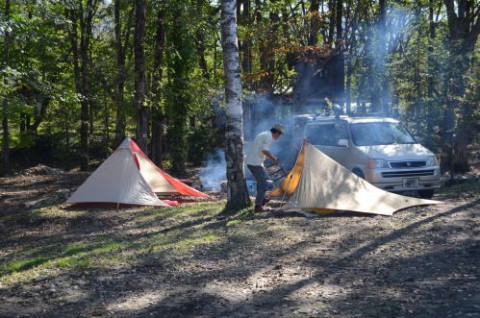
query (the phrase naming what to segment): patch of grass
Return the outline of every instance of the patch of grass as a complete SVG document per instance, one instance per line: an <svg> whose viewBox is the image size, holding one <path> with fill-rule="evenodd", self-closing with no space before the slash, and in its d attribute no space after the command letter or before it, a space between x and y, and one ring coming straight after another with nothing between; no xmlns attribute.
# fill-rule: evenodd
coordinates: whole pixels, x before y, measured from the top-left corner
<svg viewBox="0 0 480 318"><path fill-rule="evenodd" d="M11 272L27 270L45 263L49 261L49 258L44 256L37 256L35 257L30 259L24 260L18 260L2 266L2 272Z"/></svg>
<svg viewBox="0 0 480 318"><path fill-rule="evenodd" d="M69 256L86 252L86 248L83 244L81 245L69 245L64 248L63 254L67 256Z"/></svg>
<svg viewBox="0 0 480 318"><path fill-rule="evenodd" d="M25 239L25 246L19 245L16 252L7 264L0 266L0 281L5 284L20 284L39 277L46 277L70 270L90 268L104 268L125 266L140 263L153 251L171 251L174 256L181 258L191 258L190 251L197 249L208 248L225 240L225 233L222 221L215 218L222 210L224 206L224 202L202 202L169 209L129 210L121 210L114 214L120 228L102 226L98 226L98 233L93 232L86 236L82 234L82 227L86 228L83 223L79 223L78 236L69 235L67 245L60 233L49 232L40 237L35 237L37 241L34 248ZM37 210L34 214L35 218L39 218L44 222L51 222L60 218L85 219L94 224L97 217L101 221L107 218L110 211L94 211L90 210L76 211L66 211L57 206ZM239 218L229 224L236 225L241 223L243 219ZM33 225L41 231L42 223ZM32 227L31 223L26 219L26 226ZM65 229L59 227L59 232ZM76 226L75 222L70 225Z"/></svg>
<svg viewBox="0 0 480 318"><path fill-rule="evenodd" d="M98 254L96 255L107 253L111 253L113 252L120 251L122 247L124 247L125 246L119 243L106 243L96 248L91 251L92 254Z"/></svg>
<svg viewBox="0 0 480 318"><path fill-rule="evenodd" d="M76 256L78 257L67 257L58 259L51 263L50 265L55 267L62 268L76 268L74 269L86 268L90 266L91 262L90 258L86 257L80 257Z"/></svg>

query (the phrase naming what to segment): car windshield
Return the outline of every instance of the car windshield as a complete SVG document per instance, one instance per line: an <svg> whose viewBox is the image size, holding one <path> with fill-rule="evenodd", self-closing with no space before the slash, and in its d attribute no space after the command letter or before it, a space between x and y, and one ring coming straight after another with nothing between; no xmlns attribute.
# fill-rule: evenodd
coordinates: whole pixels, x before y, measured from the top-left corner
<svg viewBox="0 0 480 318"><path fill-rule="evenodd" d="M353 142L357 145L362 146L380 145L401 144L411 144L415 143L414 138L410 135L406 129L401 123L387 122L370 122L366 123L359 123L350 125Z"/></svg>

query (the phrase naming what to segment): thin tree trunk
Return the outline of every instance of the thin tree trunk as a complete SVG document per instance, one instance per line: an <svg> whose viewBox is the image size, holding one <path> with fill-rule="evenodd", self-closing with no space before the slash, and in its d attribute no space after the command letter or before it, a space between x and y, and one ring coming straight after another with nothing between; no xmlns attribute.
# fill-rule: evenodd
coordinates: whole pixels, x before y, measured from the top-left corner
<svg viewBox="0 0 480 318"><path fill-rule="evenodd" d="M69 30L70 41L72 46L73 61L76 90L81 97L80 106L81 104L80 119L80 169L85 172L88 168L89 160L88 150L89 120L89 107L88 96L89 98L87 74L88 72L89 46L89 42L87 28L92 26L84 16L84 8L82 2L78 3L78 8L66 1L66 16L70 19L72 24ZM92 14L93 10L91 1L87 1L87 15ZM78 23L80 23L80 35L78 34L77 29Z"/></svg>
<svg viewBox="0 0 480 318"><path fill-rule="evenodd" d="M380 71L380 77L382 85L381 100L381 111L386 114L390 112L389 105L389 84L387 76L387 43L386 34L387 4L386 0L379 0L380 14L377 26L378 26L377 31L379 36L377 43L377 48L379 51L379 56L381 68Z"/></svg>
<svg viewBox="0 0 480 318"><path fill-rule="evenodd" d="M163 77L162 67L163 65L163 57L165 45L165 32L163 22L165 13L163 7L164 3L162 1L158 7L156 26L157 26L155 42L154 68L152 92L156 101L160 100L160 84ZM158 105L152 108L152 129L151 156L154 163L161 167L162 165L162 160L164 145L164 136L163 127L165 118L163 109L162 109Z"/></svg>
<svg viewBox="0 0 480 318"><path fill-rule="evenodd" d="M9 137L8 110L9 106L8 103L8 99L4 97L2 111L2 128L3 132L2 137L3 137L2 148L2 168L1 175L5 175L9 173L11 168L10 165L10 156ZM4 46L4 62L8 64L9 58L9 51L10 33L7 28L5 31ZM10 18L10 0L6 0L5 5L5 19L8 21ZM7 81L6 77L3 81Z"/></svg>
<svg viewBox="0 0 480 318"><path fill-rule="evenodd" d="M336 63L336 75L335 75L337 91L336 92L336 101L342 105L345 100L345 61L343 52L344 48L343 27L343 0L337 0L336 13L336 45L339 52Z"/></svg>
<svg viewBox="0 0 480 318"><path fill-rule="evenodd" d="M135 91L134 104L137 116L136 139L138 145L146 154L147 150L147 118L148 120L147 108L144 104L146 91L145 86L146 81L145 70L144 45L145 33L145 17L146 13L145 0L136 0L135 5L135 32L134 41L135 63Z"/></svg>
<svg viewBox="0 0 480 318"><path fill-rule="evenodd" d="M320 7L319 0L311 0L310 3L309 12L310 20L310 31L308 39L308 44L309 46L313 46L318 44L318 32L320 28L320 15L319 11Z"/></svg>
<svg viewBox="0 0 480 318"><path fill-rule="evenodd" d="M429 27L428 44L429 42L428 51L428 58L427 60L429 73L433 73L434 68L433 47L433 42L435 38L436 34L436 30L434 18L434 0L429 0ZM427 83L427 92L428 100L426 110L426 118L433 118L433 93L435 85L435 81L433 76L429 76ZM433 120L427 120L427 124L426 131L432 133L434 124ZM427 134L427 144L429 144L433 135Z"/></svg>
<svg viewBox="0 0 480 318"><path fill-rule="evenodd" d="M351 113L351 86L352 80L353 68L351 58L348 58L347 62L347 66L346 85L345 101L346 105L346 112L349 116Z"/></svg>
<svg viewBox="0 0 480 318"><path fill-rule="evenodd" d="M330 22L328 28L328 34L326 39L326 43L333 44L335 32L334 33L336 26L336 11L335 0L329 0L328 2L329 18Z"/></svg>
<svg viewBox="0 0 480 318"><path fill-rule="evenodd" d="M236 8L236 0L222 0L221 22L222 44L224 55L225 85L225 90L227 106L226 139L226 149L225 153L227 165L227 203L224 212L231 211L237 211L250 205L250 200L247 189L243 169L243 115L241 97L241 85L237 31Z"/></svg>
<svg viewBox="0 0 480 318"><path fill-rule="evenodd" d="M209 77L210 77L205 53L206 51L205 39L205 35L203 30L199 29L196 33L197 43L197 49L199 60L199 66L202 71L202 75L205 79L209 79ZM200 13L204 4L204 0L197 0L197 8Z"/></svg>
<svg viewBox="0 0 480 318"><path fill-rule="evenodd" d="M251 74L252 70L252 43L249 37L244 40L244 41L239 43L239 47L241 52L241 59L242 71L244 75ZM251 16L250 18L251 10L251 0L240 0L237 7L239 14L239 24L243 26L248 26L251 22ZM253 86L251 81L247 81L244 85L246 89L251 90ZM239 10L241 6L242 10Z"/></svg>
<svg viewBox="0 0 480 318"><path fill-rule="evenodd" d="M116 114L115 137L115 146L118 146L122 142L125 137L126 123L126 105L124 99L124 91L126 74L125 65L125 47L122 43L121 20L120 10L121 0L115 0L114 7L115 36L116 44L117 73L116 96ZM126 30L130 30L130 23L127 23ZM125 43L128 43L128 36ZM129 31L127 31L127 35L130 35Z"/></svg>

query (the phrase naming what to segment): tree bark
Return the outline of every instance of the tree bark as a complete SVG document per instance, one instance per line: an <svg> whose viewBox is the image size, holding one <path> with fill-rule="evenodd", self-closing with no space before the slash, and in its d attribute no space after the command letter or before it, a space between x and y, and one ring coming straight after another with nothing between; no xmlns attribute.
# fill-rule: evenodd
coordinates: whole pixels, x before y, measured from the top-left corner
<svg viewBox="0 0 480 318"><path fill-rule="evenodd" d="M449 52L451 57L449 60L450 64L449 68L450 72L449 76L450 82L448 86L448 98L445 119L446 128L443 134L443 140L453 140L450 144L452 149L444 149L441 162L443 170L451 170L451 172L465 172L470 169L468 161L467 148L472 129L471 114L471 106L467 101L463 101L463 96L465 92L465 74L469 73L470 65L470 58L472 54L480 32L480 5L474 0L443 0L446 7L449 33ZM455 114L461 114L457 117Z"/></svg>
<svg viewBox="0 0 480 318"><path fill-rule="evenodd" d="M225 87L225 91L227 106L226 139L226 149L225 153L227 165L226 169L227 179L227 203L224 212L235 211L245 208L250 205L250 200L247 189L243 169L243 114L241 98L241 86L239 56L237 32L236 7L236 0L222 0L221 22L222 44L224 55Z"/></svg>
<svg viewBox="0 0 480 318"><path fill-rule="evenodd" d="M114 7L114 18L115 30L117 74L116 93L115 100L116 98L116 112L115 135L115 146L118 146L122 142L126 135L126 104L124 98L124 91L126 78L126 74L125 57L126 59L125 49L129 38L130 32L131 14L125 27L126 32L125 45L123 44L122 35L121 6L121 0L115 0Z"/></svg>
<svg viewBox="0 0 480 318"><path fill-rule="evenodd" d="M92 23L95 12L98 5L98 1L88 0L85 8L82 2L77 2L78 7L66 0L66 12L67 18L71 20L72 24L69 30L70 41L72 46L75 82L77 92L81 97L80 106L81 104L80 121L80 169L85 172L88 168L89 162L89 132L90 110L91 105L89 84L90 66L90 39L92 35ZM80 35L76 30L79 23Z"/></svg>
<svg viewBox="0 0 480 318"><path fill-rule="evenodd" d="M320 7L319 0L311 0L310 3L309 11L310 21L310 31L308 39L308 44L309 46L313 46L318 44L318 34L320 27L320 15L319 11Z"/></svg>
<svg viewBox="0 0 480 318"><path fill-rule="evenodd" d="M2 111L2 128L3 132L2 135L3 139L2 146L2 168L1 175L5 175L9 173L11 168L10 165L9 127L8 119L9 115L9 110L8 99L4 97ZM9 51L10 33L7 28L5 31L4 46L4 53L3 55L4 59L4 63L8 64L9 58ZM10 4L10 0L6 0L5 5L5 18L7 22L10 18L10 12L11 8ZM7 78L3 79L6 83Z"/></svg>
<svg viewBox="0 0 480 318"><path fill-rule="evenodd" d="M80 104L81 107L80 114L80 167L81 171L87 171L89 163L88 146L88 104L86 98L87 98L85 89L86 80L84 80L84 72L87 70L84 64L86 61L82 58L89 57L81 52L86 48L86 43L84 39L84 22L80 22L80 36L77 32L78 20L83 21L83 3L79 3L78 11L73 11L74 16L72 18L73 23L72 28L71 38L74 57L76 83L77 91L81 97ZM80 37L80 46L78 41Z"/></svg>
<svg viewBox="0 0 480 318"><path fill-rule="evenodd" d="M335 78L336 84L335 83L336 91L336 102L342 105L345 100L345 61L343 52L345 42L343 36L343 0L337 0L336 9L336 44L339 54L336 58L335 72L336 72Z"/></svg>
<svg viewBox="0 0 480 318"><path fill-rule="evenodd" d="M134 42L135 64L135 89L134 104L136 111L137 124L136 131L136 141L139 147L147 154L147 114L148 108L144 105L146 92L145 85L146 81L145 70L144 43L145 35L145 17L146 13L145 0L135 0L135 31Z"/></svg>
<svg viewBox="0 0 480 318"><path fill-rule="evenodd" d="M252 58L253 60L252 51L252 42L250 37L246 37L243 41L239 42L239 46L241 53L241 61L242 71L244 75L248 75L252 73ZM239 21L238 21L240 25L248 27L252 20L250 16L251 12L251 0L240 0L237 6L239 14ZM251 79L249 82L248 79L244 85L246 89L251 90L253 86ZM242 10L239 10L241 6Z"/></svg>
<svg viewBox="0 0 480 318"><path fill-rule="evenodd" d="M154 66L152 93L156 101L160 100L160 93L161 81L163 77L162 67L163 63L163 57L165 45L165 36L166 36L163 23L165 13L163 7L165 3L160 2L157 14L157 18L156 25L157 27L155 41ZM151 153L152 160L157 166L162 167L162 160L164 145L164 136L163 127L165 118L163 109L159 105L155 105L152 109L152 130Z"/></svg>
<svg viewBox="0 0 480 318"><path fill-rule="evenodd" d="M387 76L387 58L388 60L387 51L388 51L387 44L386 32L387 8L387 4L386 0L380 0L379 3L380 11L379 18L377 26L378 37L377 44L377 48L379 53L380 73L380 81L382 89L380 99L380 103L381 111L386 114L390 113L389 104L390 95L389 90L389 84Z"/></svg>

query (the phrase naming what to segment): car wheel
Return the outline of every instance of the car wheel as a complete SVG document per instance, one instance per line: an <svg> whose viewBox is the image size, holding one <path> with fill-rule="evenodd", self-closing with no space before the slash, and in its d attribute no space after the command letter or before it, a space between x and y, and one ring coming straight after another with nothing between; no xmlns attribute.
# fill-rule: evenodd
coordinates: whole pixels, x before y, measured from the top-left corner
<svg viewBox="0 0 480 318"><path fill-rule="evenodd" d="M434 190L430 190L432 189L428 190L419 190L418 193L421 198L426 199L430 199L432 198L434 194Z"/></svg>
<svg viewBox="0 0 480 318"><path fill-rule="evenodd" d="M358 168L354 168L352 171L354 174L363 179L365 179L365 178L364 174L362 170Z"/></svg>

